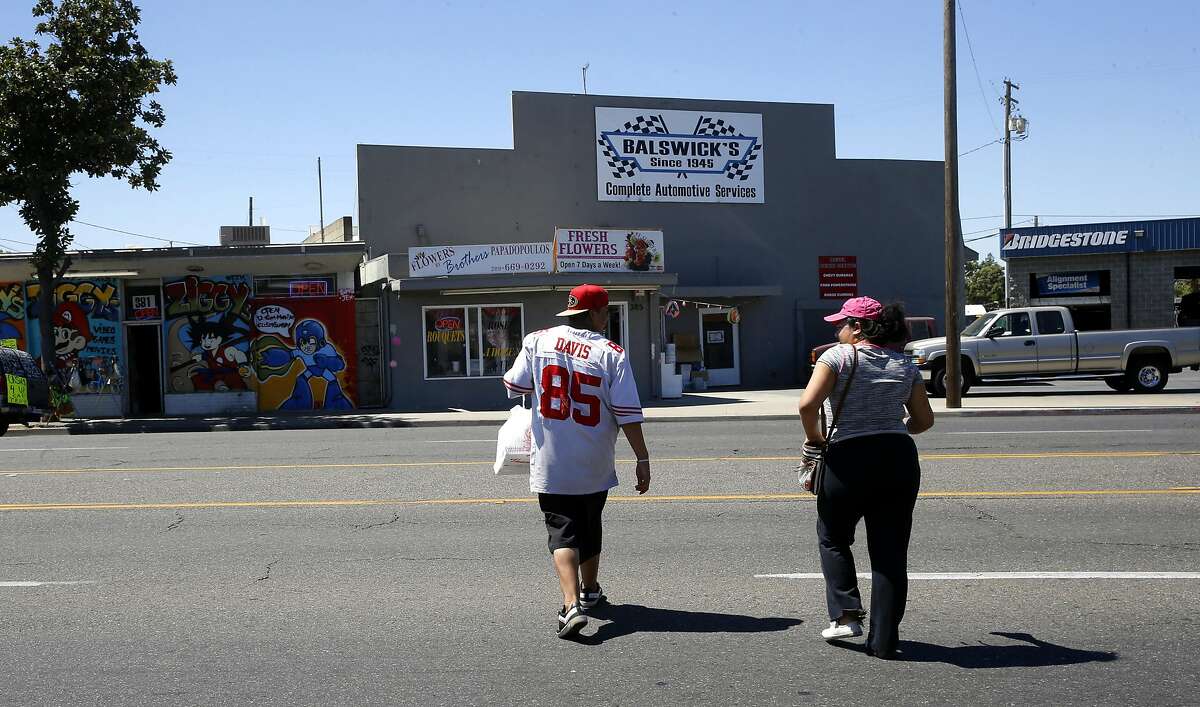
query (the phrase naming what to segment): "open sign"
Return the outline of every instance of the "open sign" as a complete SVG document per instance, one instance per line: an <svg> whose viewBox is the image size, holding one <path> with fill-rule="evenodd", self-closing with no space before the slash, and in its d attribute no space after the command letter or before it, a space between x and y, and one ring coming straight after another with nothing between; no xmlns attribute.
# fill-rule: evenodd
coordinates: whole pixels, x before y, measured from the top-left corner
<svg viewBox="0 0 1200 707"><path fill-rule="evenodd" d="M463 329L462 319L458 317L448 316L437 319L434 329L440 331L458 331Z"/></svg>

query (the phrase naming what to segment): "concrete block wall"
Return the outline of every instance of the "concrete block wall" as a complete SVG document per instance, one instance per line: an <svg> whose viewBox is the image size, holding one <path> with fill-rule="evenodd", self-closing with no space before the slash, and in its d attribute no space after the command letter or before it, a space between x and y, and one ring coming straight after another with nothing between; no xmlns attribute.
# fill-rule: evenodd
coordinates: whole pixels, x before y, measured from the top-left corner
<svg viewBox="0 0 1200 707"><path fill-rule="evenodd" d="M1010 306L1021 306L1030 304L1029 278L1031 273L1052 273L1103 270L1110 272L1111 318L1113 328L1163 328L1175 326L1173 285L1175 280L1175 267L1200 266L1200 251L1165 251L1153 253L1133 253L1129 258L1132 271L1132 290L1127 293L1128 282L1125 254L1111 254L1025 258L1012 258L1007 261Z"/></svg>

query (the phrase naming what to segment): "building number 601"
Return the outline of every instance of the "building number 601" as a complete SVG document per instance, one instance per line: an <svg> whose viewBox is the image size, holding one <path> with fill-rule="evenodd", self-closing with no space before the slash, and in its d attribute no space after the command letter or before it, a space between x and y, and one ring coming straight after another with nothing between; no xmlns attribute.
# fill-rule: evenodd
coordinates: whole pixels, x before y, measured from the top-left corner
<svg viewBox="0 0 1200 707"><path fill-rule="evenodd" d="M565 420L571 417L576 423L590 427L595 426L600 422L601 400L598 396L583 392L584 387L599 388L602 382L601 377L578 372L572 373L562 366L550 365L542 369L541 382L542 391L539 406L540 413L545 419ZM551 404L554 400L558 401L557 408Z"/></svg>

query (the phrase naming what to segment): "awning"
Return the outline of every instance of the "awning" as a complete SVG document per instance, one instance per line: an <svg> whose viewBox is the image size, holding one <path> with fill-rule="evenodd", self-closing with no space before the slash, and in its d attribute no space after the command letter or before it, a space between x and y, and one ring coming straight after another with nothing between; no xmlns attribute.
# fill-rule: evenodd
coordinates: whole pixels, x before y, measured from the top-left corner
<svg viewBox="0 0 1200 707"><path fill-rule="evenodd" d="M540 273L454 276L423 278L389 279L386 288L399 294L438 292L443 295L463 295L532 292L568 291L578 285L586 283L599 285L613 291L655 291L667 287L674 287L678 279L677 273Z"/></svg>
<svg viewBox="0 0 1200 707"><path fill-rule="evenodd" d="M669 286L662 288L661 293L662 297L697 298L739 299L782 296L782 288L778 285L763 285L759 286Z"/></svg>

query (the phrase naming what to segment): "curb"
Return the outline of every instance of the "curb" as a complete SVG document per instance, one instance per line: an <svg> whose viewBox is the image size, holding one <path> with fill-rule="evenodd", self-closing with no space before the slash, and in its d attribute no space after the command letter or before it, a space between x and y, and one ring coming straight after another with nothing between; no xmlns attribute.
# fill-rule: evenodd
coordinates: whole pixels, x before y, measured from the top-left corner
<svg viewBox="0 0 1200 707"><path fill-rule="evenodd" d="M76 422L52 426L26 427L10 427L7 436L114 434L296 430L489 427L498 427L504 421L472 418L435 420L377 419L317 419L300 417L265 420L231 420L223 422L209 422L192 420L166 421L110 421ZM935 411L937 417L1017 417L1033 415L1070 416L1183 414L1200 414L1200 406L1161 406L1152 407L1076 408L964 408ZM674 423L778 421L797 421L796 413L779 414L708 416L701 415L648 417L647 424Z"/></svg>

